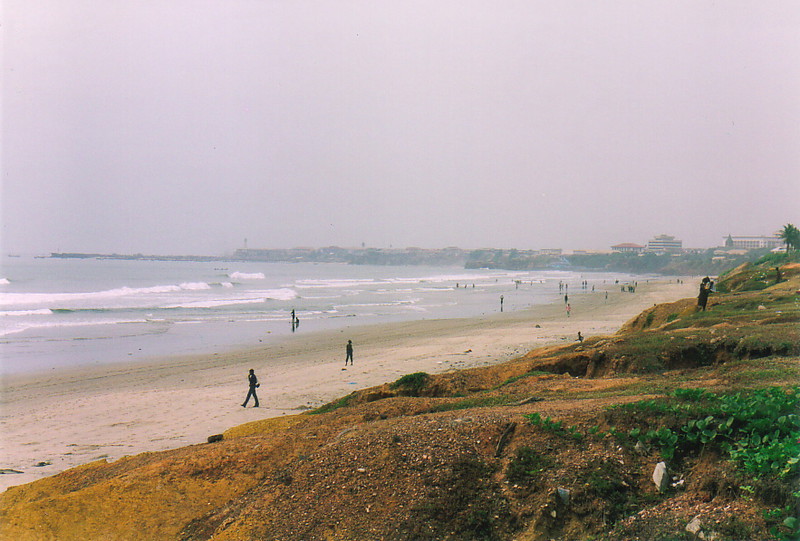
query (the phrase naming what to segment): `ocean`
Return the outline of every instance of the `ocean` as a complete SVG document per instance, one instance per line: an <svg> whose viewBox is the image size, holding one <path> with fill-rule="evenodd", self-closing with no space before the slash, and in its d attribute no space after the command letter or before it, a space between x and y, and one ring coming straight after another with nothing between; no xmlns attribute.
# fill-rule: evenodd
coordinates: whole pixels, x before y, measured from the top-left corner
<svg viewBox="0 0 800 541"><path fill-rule="evenodd" d="M569 284L569 296L590 294L592 285L634 279L629 275L562 271L514 271L436 267L356 266L340 264L166 261L3 257L0 272L0 374L32 373L63 368L146 360L172 355L218 353L271 342L291 334L378 323L477 316L500 312L500 295L506 312L559 301L559 282ZM293 332L290 311L294 310L301 324ZM585 279L590 283L584 290L580 285Z"/></svg>

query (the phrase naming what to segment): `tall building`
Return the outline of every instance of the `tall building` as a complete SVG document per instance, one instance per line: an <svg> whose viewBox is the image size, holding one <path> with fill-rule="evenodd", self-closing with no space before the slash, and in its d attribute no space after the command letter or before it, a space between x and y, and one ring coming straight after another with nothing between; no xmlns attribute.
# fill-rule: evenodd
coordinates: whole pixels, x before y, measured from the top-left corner
<svg viewBox="0 0 800 541"><path fill-rule="evenodd" d="M647 251L663 253L672 252L681 252L683 249L682 244L682 240L677 239L673 236L667 235L659 235L648 241L647 246Z"/></svg>

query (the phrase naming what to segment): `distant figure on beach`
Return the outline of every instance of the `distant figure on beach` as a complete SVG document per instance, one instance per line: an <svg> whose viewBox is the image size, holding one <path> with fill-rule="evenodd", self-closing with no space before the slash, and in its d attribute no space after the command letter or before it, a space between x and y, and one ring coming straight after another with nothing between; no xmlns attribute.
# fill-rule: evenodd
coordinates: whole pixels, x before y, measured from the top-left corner
<svg viewBox="0 0 800 541"><path fill-rule="evenodd" d="M571 311L571 305L568 303L566 306L566 311L567 317L570 317Z"/></svg>
<svg viewBox="0 0 800 541"><path fill-rule="evenodd" d="M713 283L708 276L707 276L702 279L698 296L698 306L705 312L709 294L713 286Z"/></svg>
<svg viewBox="0 0 800 541"><path fill-rule="evenodd" d="M353 348L352 341L348 340L346 347L346 356L345 365L346 367L349 359L350 363L351 367L353 364Z"/></svg>
<svg viewBox="0 0 800 541"><path fill-rule="evenodd" d="M256 390L260 385L256 376L254 372L254 369L250 369L248 377L249 389L247 396L241 407L246 407L249 400L252 395L254 402L254 407L259 407L259 400L257 395Z"/></svg>
<svg viewBox="0 0 800 541"><path fill-rule="evenodd" d="M500 297L500 311L503 312L503 309L504 297L502 294Z"/></svg>
<svg viewBox="0 0 800 541"><path fill-rule="evenodd" d="M577 336L577 341L581 342L583 341L583 337L580 331L578 331Z"/></svg>
<svg viewBox="0 0 800 541"><path fill-rule="evenodd" d="M568 302L568 296L566 293L564 296L564 301L566 305Z"/></svg>
<svg viewBox="0 0 800 541"><path fill-rule="evenodd" d="M295 311L296 310L292 309L291 314L291 320L292 332L295 332L296 326L296 318Z"/></svg>

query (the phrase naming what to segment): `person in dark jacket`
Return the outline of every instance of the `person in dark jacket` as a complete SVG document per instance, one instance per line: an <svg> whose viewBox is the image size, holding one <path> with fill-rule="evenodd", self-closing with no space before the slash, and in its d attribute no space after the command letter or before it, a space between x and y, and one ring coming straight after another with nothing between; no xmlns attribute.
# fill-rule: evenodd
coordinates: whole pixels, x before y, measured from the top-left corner
<svg viewBox="0 0 800 541"><path fill-rule="evenodd" d="M253 397L255 402L253 407L259 407L259 400L257 395L256 390L260 385L256 376L253 369L250 368L248 377L249 389L246 399L242 405L245 408L251 396Z"/></svg>
<svg viewBox="0 0 800 541"><path fill-rule="evenodd" d="M351 367L353 364L353 348L352 341L348 339L348 342L346 346L346 356L345 365L346 367L349 359L350 363Z"/></svg>
<svg viewBox="0 0 800 541"><path fill-rule="evenodd" d="M701 282L698 298L698 307L705 312L707 304L709 295L713 287L713 281L711 281L709 277L705 277Z"/></svg>

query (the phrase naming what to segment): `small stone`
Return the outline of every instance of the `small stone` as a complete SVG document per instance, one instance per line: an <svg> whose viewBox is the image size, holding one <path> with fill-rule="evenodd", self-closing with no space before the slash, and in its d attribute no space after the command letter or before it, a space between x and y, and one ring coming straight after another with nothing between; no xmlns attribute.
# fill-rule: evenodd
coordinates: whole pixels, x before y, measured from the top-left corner
<svg viewBox="0 0 800 541"><path fill-rule="evenodd" d="M667 488L669 486L670 480L665 462L659 462L656 466L653 473L652 477L653 481L657 487L660 492L664 492Z"/></svg>
<svg viewBox="0 0 800 541"><path fill-rule="evenodd" d="M689 522L685 528L686 531L696 536L698 536L702 528L702 524L698 515Z"/></svg>
<svg viewBox="0 0 800 541"><path fill-rule="evenodd" d="M223 440L223 434L215 434L217 435L212 435L208 437L207 442L210 443L218 442Z"/></svg>
<svg viewBox="0 0 800 541"><path fill-rule="evenodd" d="M570 491L567 489L562 488L558 488L557 493L558 497L560 500L564 505L568 505L570 500Z"/></svg>
<svg viewBox="0 0 800 541"><path fill-rule="evenodd" d="M359 468L356 470L360 473L366 473L367 470L366 469L362 467L363 468Z"/></svg>

